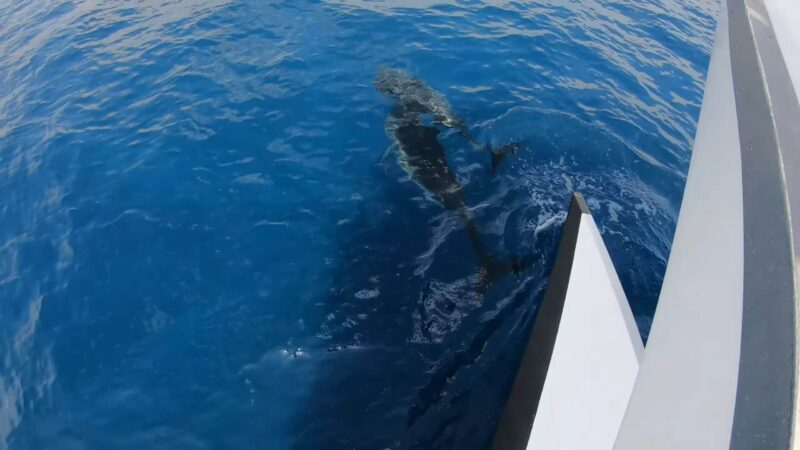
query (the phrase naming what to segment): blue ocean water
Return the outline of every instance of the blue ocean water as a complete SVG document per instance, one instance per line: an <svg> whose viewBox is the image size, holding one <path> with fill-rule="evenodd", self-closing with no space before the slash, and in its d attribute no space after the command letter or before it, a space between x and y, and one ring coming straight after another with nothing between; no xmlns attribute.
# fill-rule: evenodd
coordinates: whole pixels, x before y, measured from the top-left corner
<svg viewBox="0 0 800 450"><path fill-rule="evenodd" d="M585 194L618 271L643 336L648 334L680 205L718 7L714 0L618 1L297 0L172 0L74 1L0 1L0 449L282 449L483 448L489 442L548 274L572 190ZM384 152L390 143L383 128L391 103L374 90L372 80L380 65L407 69L443 94L481 142L497 146L515 140L522 147L491 176L487 156L452 133L440 136L486 244L497 255L533 255L536 262L517 277L506 277L480 296L474 292L475 259L460 221L422 192Z"/></svg>

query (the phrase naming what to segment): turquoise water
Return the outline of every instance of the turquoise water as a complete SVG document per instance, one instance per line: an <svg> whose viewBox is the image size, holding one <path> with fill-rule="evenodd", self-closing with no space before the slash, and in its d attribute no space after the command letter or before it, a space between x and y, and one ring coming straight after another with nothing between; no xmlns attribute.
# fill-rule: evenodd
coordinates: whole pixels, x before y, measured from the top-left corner
<svg viewBox="0 0 800 450"><path fill-rule="evenodd" d="M538 2L401 0L259 1L198 0L95 2L33 0L0 4L0 449L275 449L484 448L491 437L555 251L571 192L578 189L586 196L616 266L643 336L648 334L679 208L715 25L717 2L639 1ZM383 128L392 103L373 88L372 79L381 65L405 69L441 92L481 143L496 146L515 140L521 147L491 175L487 157L453 132L439 135L485 244L496 255L529 255L535 262L516 277L504 277L479 296L474 289L476 261L461 222L423 192L384 151L391 144Z"/></svg>

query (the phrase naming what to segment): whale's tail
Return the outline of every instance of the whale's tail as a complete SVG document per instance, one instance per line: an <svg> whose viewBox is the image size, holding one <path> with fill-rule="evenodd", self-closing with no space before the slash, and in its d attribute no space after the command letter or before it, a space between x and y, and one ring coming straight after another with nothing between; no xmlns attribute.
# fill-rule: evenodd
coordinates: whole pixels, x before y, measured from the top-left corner
<svg viewBox="0 0 800 450"><path fill-rule="evenodd" d="M478 271L478 278L476 286L476 292L482 297L486 290L493 284L503 278L510 275L516 276L529 267L535 262L535 258L531 256L524 258L513 256L507 260L500 259L486 249L482 242L477 226L474 221L469 210L462 206L458 211L468 234L470 241L478 259L479 266Z"/></svg>
<svg viewBox="0 0 800 450"><path fill-rule="evenodd" d="M508 155L503 153L498 153L492 150L491 152L490 150L491 158L491 169L492 173L495 173L497 169L500 164L505 158Z"/></svg>
<svg viewBox="0 0 800 450"><path fill-rule="evenodd" d="M481 295L493 284L498 281L507 276L512 276L517 277L519 274L532 265L534 261L533 257L522 258L513 254L509 260L501 260L491 257L482 263L479 269L479 275L476 287L476 291Z"/></svg>
<svg viewBox="0 0 800 450"><path fill-rule="evenodd" d="M516 141L512 141L507 144L498 148L494 149L490 148L488 149L491 156L491 167L492 173L495 173L498 167L503 160L509 155L515 153L519 150L519 143Z"/></svg>

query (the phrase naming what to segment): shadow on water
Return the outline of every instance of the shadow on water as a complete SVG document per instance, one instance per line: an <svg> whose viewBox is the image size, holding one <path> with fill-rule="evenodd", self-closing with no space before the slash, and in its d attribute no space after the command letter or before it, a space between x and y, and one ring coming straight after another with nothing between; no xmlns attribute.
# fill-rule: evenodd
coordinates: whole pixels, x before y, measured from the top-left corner
<svg viewBox="0 0 800 450"><path fill-rule="evenodd" d="M332 287L324 306L326 319L319 329L326 346L319 349L318 366L307 399L296 418L296 449L339 448L475 448L491 439L525 336L549 263L560 227L547 228L532 247L523 248L506 229L517 229L520 218L506 212L522 200L511 193L487 203L477 213L478 227L487 226L482 235L488 247L505 256L519 250L538 255L538 262L517 278L505 277L480 296L475 290L477 261L461 221L434 202L424 198L416 185L402 178L402 172L394 166L386 171L377 164L367 179L379 201L360 205L356 215L341 228L339 259L332 271ZM468 185L465 189L468 203L479 195ZM476 192L485 188L474 182Z"/></svg>

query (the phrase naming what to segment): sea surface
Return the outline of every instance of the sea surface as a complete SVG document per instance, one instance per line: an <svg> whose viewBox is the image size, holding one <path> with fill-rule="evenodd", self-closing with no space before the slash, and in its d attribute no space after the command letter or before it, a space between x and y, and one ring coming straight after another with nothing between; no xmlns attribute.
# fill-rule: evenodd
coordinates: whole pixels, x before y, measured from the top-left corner
<svg viewBox="0 0 800 450"><path fill-rule="evenodd" d="M651 325L682 197L718 9L714 0L461 1L451 0L140 0L100 1L0 0L0 449L481 449L489 444L550 269L572 191L583 192L603 235L644 339ZM439 134L486 247L499 259L523 256L533 262L516 276L505 276L480 293L475 287L477 263L461 221L411 181L390 152L384 124L392 104L372 86L380 66L400 68L422 79L443 95L481 143L493 147L516 141L521 148L491 174L488 153L476 150L455 132Z"/></svg>

